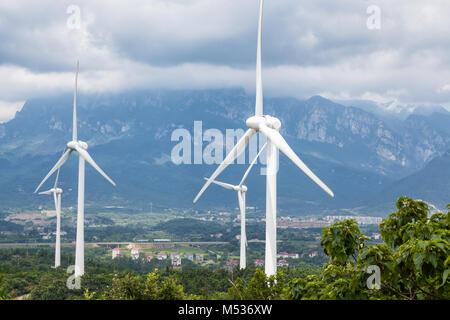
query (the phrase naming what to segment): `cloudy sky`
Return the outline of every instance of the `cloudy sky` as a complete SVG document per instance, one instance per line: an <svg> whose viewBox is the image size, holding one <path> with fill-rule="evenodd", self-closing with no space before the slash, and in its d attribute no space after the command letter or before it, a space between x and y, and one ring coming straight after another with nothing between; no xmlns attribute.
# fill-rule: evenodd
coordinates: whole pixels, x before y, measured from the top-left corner
<svg viewBox="0 0 450 320"><path fill-rule="evenodd" d="M243 87L251 94L255 89L255 67L258 0L155 0L137 1L98 0L94 1L2 0L0 6L0 121L9 120L27 99L72 91L75 60L80 59L80 91L103 92L151 88L187 88L192 89L234 87ZM450 97L450 1L446 0L304 0L265 0L263 35L264 94L274 96L291 96L306 98L318 94L334 99L368 99L381 102L396 101L403 104L440 104L449 106Z"/></svg>

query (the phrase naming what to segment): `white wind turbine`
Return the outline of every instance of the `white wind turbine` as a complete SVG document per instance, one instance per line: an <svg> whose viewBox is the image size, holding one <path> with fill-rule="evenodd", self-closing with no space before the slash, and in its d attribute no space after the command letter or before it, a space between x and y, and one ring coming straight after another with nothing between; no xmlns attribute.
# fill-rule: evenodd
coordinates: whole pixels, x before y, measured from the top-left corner
<svg viewBox="0 0 450 320"><path fill-rule="evenodd" d="M100 167L96 164L87 151L88 147L87 143L77 139L77 83L79 64L77 61L76 70L73 111L73 140L67 143L68 150L63 155L45 177L36 189L35 193L38 191L48 178L66 162L73 151L77 151L79 158L78 183L77 223L76 247L75 268L75 276L78 277L84 275L84 209L85 165L85 161L92 165L99 173L113 185L116 185L114 181L108 177Z"/></svg>
<svg viewBox="0 0 450 320"><path fill-rule="evenodd" d="M61 195L63 191L61 188L58 188L58 181L60 169L58 169L57 174L55 181L55 183L52 189L42 192L38 194L53 195L55 205L57 221L56 228L56 234L55 255L55 263L54 267L57 268L61 265L60 246L60 239L61 217Z"/></svg>
<svg viewBox="0 0 450 320"><path fill-rule="evenodd" d="M240 245L240 268L245 270L246 266L246 249L247 245L246 224L246 193L248 190L247 186L244 184L252 168L256 162L258 158L266 146L266 143L261 149L248 168L245 173L239 184L240 185L233 185L226 183L218 181L213 180L212 183L216 184L224 188L237 191L240 211L241 226ZM206 177L205 180L209 180Z"/></svg>
<svg viewBox="0 0 450 320"><path fill-rule="evenodd" d="M266 234L265 257L265 272L267 276L275 275L277 270L276 245L276 200L278 159L277 155L278 149L280 150L292 161L311 179L332 197L334 197L333 193L303 162L290 147L280 133L281 123L279 119L268 115L263 115L262 65L261 60L262 17L263 13L263 0L260 0L260 6L258 32L256 79L256 94L255 115L246 120L246 124L249 128L244 135L238 142L211 176L202 188L194 200L194 204L220 173L240 155L244 152L250 140L258 131L267 137L267 160L266 183Z"/></svg>

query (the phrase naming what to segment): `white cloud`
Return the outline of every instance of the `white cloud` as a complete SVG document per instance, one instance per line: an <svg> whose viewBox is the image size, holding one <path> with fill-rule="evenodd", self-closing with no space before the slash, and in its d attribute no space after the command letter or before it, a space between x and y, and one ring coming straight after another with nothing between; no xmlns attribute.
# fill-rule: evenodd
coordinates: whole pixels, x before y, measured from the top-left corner
<svg viewBox="0 0 450 320"><path fill-rule="evenodd" d="M0 123L4 122L14 117L15 113L18 111L20 111L23 106L25 102L25 101L12 102L2 101L0 99Z"/></svg>

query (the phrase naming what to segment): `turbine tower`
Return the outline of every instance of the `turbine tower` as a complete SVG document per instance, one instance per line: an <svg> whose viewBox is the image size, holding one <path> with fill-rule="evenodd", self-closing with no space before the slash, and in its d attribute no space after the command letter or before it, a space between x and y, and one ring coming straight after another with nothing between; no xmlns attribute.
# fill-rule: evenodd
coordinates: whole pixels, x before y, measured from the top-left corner
<svg viewBox="0 0 450 320"><path fill-rule="evenodd" d="M263 97L262 74L261 49L262 32L263 0L260 3L258 31L256 75L256 92L255 115L246 120L246 124L249 129L245 133L204 185L194 200L196 202L209 186L228 165L233 163L236 158L244 152L250 140L258 131L267 137L267 149L266 194L266 232L265 255L265 272L267 276L275 275L277 269L276 244L277 188L278 150L280 150L311 179L320 187L332 197L334 197L333 193L303 162L290 147L279 132L281 125L280 120L274 117L263 114Z"/></svg>
<svg viewBox="0 0 450 320"><path fill-rule="evenodd" d="M85 160L92 166L107 180L113 185L116 186L115 182L110 178L106 174L94 161L87 151L88 147L88 143L78 140L77 133L77 83L79 64L77 61L76 70L74 95L73 112L73 134L72 141L67 143L68 150L63 155L45 177L36 189L35 193L38 191L48 178L66 162L73 151L77 151L79 158L78 183L77 223L76 247L75 268L75 276L78 277L84 275L84 220L85 170Z"/></svg>
<svg viewBox="0 0 450 320"><path fill-rule="evenodd" d="M60 245L60 238L61 216L61 201L62 189L57 187L60 169L58 169L57 174L53 188L49 190L40 193L38 194L53 195L56 212L57 221L56 228L56 233L55 256L55 263L54 268L58 268L61 264Z"/></svg>
<svg viewBox="0 0 450 320"><path fill-rule="evenodd" d="M233 185L226 183L218 181L212 181L212 183L216 184L224 188L237 191L240 211L241 223L240 249L240 269L246 269L246 249L247 245L246 226L246 193L249 189L244 184L252 168L256 162L258 158L264 149L266 145L266 143L261 149L248 168L239 184L240 185ZM205 180L209 180L206 177Z"/></svg>

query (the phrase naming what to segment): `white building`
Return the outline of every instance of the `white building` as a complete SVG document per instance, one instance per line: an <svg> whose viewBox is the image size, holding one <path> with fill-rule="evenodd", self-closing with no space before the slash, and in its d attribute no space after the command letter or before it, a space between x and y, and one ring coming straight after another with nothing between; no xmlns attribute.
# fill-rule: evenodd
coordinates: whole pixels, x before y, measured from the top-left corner
<svg viewBox="0 0 450 320"><path fill-rule="evenodd" d="M172 266L180 266L181 264L181 259L179 258L175 258L177 257L174 258L171 260Z"/></svg>
<svg viewBox="0 0 450 320"><path fill-rule="evenodd" d="M137 260L139 257L139 248L132 248L131 251L131 259L133 260Z"/></svg>
<svg viewBox="0 0 450 320"><path fill-rule="evenodd" d="M289 263L285 260L283 259L279 261L277 265L278 265L278 267L290 266L289 265Z"/></svg>
<svg viewBox="0 0 450 320"><path fill-rule="evenodd" d="M149 253L150 254L145 254L145 258L147 262L151 261L154 257L153 254Z"/></svg>
<svg viewBox="0 0 450 320"><path fill-rule="evenodd" d="M114 259L118 257L119 255L120 257L120 249L121 248L117 247L113 249L112 250L112 259Z"/></svg>
<svg viewBox="0 0 450 320"><path fill-rule="evenodd" d="M170 256L171 260L176 259L174 258L179 259L180 259L180 254L178 253L171 253Z"/></svg>
<svg viewBox="0 0 450 320"><path fill-rule="evenodd" d="M375 240L379 240L381 238L381 234L379 233L372 233L372 238Z"/></svg>
<svg viewBox="0 0 450 320"><path fill-rule="evenodd" d="M159 260L163 260L167 259L167 254L165 252L161 252L157 254L157 259Z"/></svg>
<svg viewBox="0 0 450 320"><path fill-rule="evenodd" d="M277 258L281 258L284 259L289 258L289 254L286 252L280 252L277 254Z"/></svg>

